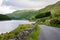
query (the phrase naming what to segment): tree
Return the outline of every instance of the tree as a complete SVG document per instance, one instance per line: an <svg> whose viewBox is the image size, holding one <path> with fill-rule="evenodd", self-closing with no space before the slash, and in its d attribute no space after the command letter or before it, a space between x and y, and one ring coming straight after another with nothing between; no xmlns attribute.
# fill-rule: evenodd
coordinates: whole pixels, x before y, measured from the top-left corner
<svg viewBox="0 0 60 40"><path fill-rule="evenodd" d="M11 20L11 18L5 15L0 14L0 21L3 20Z"/></svg>
<svg viewBox="0 0 60 40"><path fill-rule="evenodd" d="M51 14L51 12L45 12L47 13L43 13L39 14L36 16L34 17L37 19L50 16Z"/></svg>

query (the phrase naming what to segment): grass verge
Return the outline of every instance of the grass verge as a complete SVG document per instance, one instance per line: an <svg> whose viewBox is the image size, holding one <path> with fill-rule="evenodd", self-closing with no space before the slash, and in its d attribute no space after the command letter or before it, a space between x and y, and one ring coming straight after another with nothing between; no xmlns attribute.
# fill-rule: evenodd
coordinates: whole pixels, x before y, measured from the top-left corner
<svg viewBox="0 0 60 40"><path fill-rule="evenodd" d="M54 25L54 27L60 28L60 24L56 24L58 25Z"/></svg>
<svg viewBox="0 0 60 40"><path fill-rule="evenodd" d="M38 25L28 38L28 40L38 40L38 37L40 33L40 27Z"/></svg>

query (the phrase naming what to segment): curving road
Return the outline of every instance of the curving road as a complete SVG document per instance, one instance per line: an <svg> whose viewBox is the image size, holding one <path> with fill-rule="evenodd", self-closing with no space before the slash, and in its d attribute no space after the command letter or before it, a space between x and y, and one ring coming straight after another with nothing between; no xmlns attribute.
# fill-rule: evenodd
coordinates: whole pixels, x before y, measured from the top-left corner
<svg viewBox="0 0 60 40"><path fill-rule="evenodd" d="M41 31L40 29L40 34L38 40L60 40L60 28L51 27L51 26L40 25Z"/></svg>

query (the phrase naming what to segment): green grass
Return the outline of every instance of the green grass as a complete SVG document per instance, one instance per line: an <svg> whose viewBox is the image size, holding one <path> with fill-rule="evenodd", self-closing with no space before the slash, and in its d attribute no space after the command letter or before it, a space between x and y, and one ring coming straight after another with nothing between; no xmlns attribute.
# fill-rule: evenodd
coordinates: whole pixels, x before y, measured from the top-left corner
<svg viewBox="0 0 60 40"><path fill-rule="evenodd" d="M9 33L4 33L3 35L3 32L0 36L0 40L7 40L13 38L21 32L25 30L27 28L31 28L32 26L32 24L26 24L24 25L20 25L14 30Z"/></svg>
<svg viewBox="0 0 60 40"><path fill-rule="evenodd" d="M56 25L56 27L60 28L60 25Z"/></svg>
<svg viewBox="0 0 60 40"><path fill-rule="evenodd" d="M56 24L58 25L53 25L53 27L60 28L60 24Z"/></svg>
<svg viewBox="0 0 60 40"><path fill-rule="evenodd" d="M21 32L27 28L31 28L33 26L30 24L26 24L24 25L20 25L19 27L9 33L14 33L16 35L20 32Z"/></svg>
<svg viewBox="0 0 60 40"><path fill-rule="evenodd" d="M28 38L28 40L38 40L38 37L40 33L40 29L38 25Z"/></svg>

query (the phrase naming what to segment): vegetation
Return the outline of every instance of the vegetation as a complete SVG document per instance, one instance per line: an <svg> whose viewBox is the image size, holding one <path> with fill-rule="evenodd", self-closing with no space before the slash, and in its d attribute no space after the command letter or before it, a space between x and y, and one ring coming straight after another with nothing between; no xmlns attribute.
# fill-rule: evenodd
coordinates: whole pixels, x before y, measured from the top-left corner
<svg viewBox="0 0 60 40"><path fill-rule="evenodd" d="M38 40L38 37L40 33L39 34L40 30L40 27L38 25L28 38L28 40Z"/></svg>
<svg viewBox="0 0 60 40"><path fill-rule="evenodd" d="M47 13L42 13L35 16L36 19L46 17L50 16L52 14L49 12L45 12Z"/></svg>
<svg viewBox="0 0 60 40"><path fill-rule="evenodd" d="M36 11L34 10L19 10L17 11L16 11L10 14L7 14L7 17L8 15L11 19L20 20L26 20L24 19L30 20L34 20L36 18L34 17L36 14L35 15Z"/></svg>
<svg viewBox="0 0 60 40"><path fill-rule="evenodd" d="M0 20L10 20L10 18L13 19L19 20L17 19L22 20L22 19L25 20L23 19L36 21L36 23L41 24L43 24L51 26L59 27L60 29L60 1L55 4L46 6L45 8L38 10L19 10L14 12L10 14L2 15L0 13ZM29 24L27 25L20 25L19 27L12 31L8 33L3 34L3 32L0 36L0 40L8 40L9 38L13 38L15 36L19 33L21 32L27 28L29 28L33 26ZM39 27L36 27L36 28L31 34L28 38L28 40L38 40L37 37L39 34Z"/></svg>
<svg viewBox="0 0 60 40"><path fill-rule="evenodd" d="M43 24L56 27L60 27L60 1L55 4L51 5L50 5L38 11L41 13L45 13L50 11L51 13L51 15L47 17L43 17L37 20L36 22L39 24ZM39 14L38 13L38 15L39 15Z"/></svg>
<svg viewBox="0 0 60 40"><path fill-rule="evenodd" d="M12 19L8 17L8 16L0 14L0 21L5 20L10 20Z"/></svg>
<svg viewBox="0 0 60 40"><path fill-rule="evenodd" d="M27 19L27 20L33 20L33 21L36 21L36 23L40 24L51 25L54 26L59 24L54 24L54 23L52 23L53 21L51 21L51 19L54 20L58 19L60 21L60 1L52 5L49 5L42 9L39 10L19 10L19 11L16 11L11 14L7 14L7 16L9 16L10 18L12 18L12 19ZM50 21L50 22L49 21ZM55 21L54 22L55 22ZM58 22L58 21L57 21ZM51 22L51 23L50 22ZM53 24L54 24L54 25Z"/></svg>
<svg viewBox="0 0 60 40"><path fill-rule="evenodd" d="M27 20L33 20L33 21L36 21L36 23L38 23L38 24L52 25L54 26L59 24L54 24L55 23L51 24L52 23L52 21L50 21L52 19L52 20L55 20L58 19L60 21L60 1L52 5L49 5L42 9L39 10L19 10L19 11L15 11L15 12L13 12L12 14L7 14L7 16L9 16L10 18L12 18L12 19L27 19ZM50 22L49 21L50 21ZM58 22L58 21L57 21ZM50 22L51 22L51 23ZM54 25L53 24L54 24Z"/></svg>
<svg viewBox="0 0 60 40"><path fill-rule="evenodd" d="M3 34L3 32L0 36L0 40L7 40L13 38L21 32L27 28L31 28L33 26L30 24L26 24L24 25L19 25L19 27L18 27L14 30L8 33Z"/></svg>

